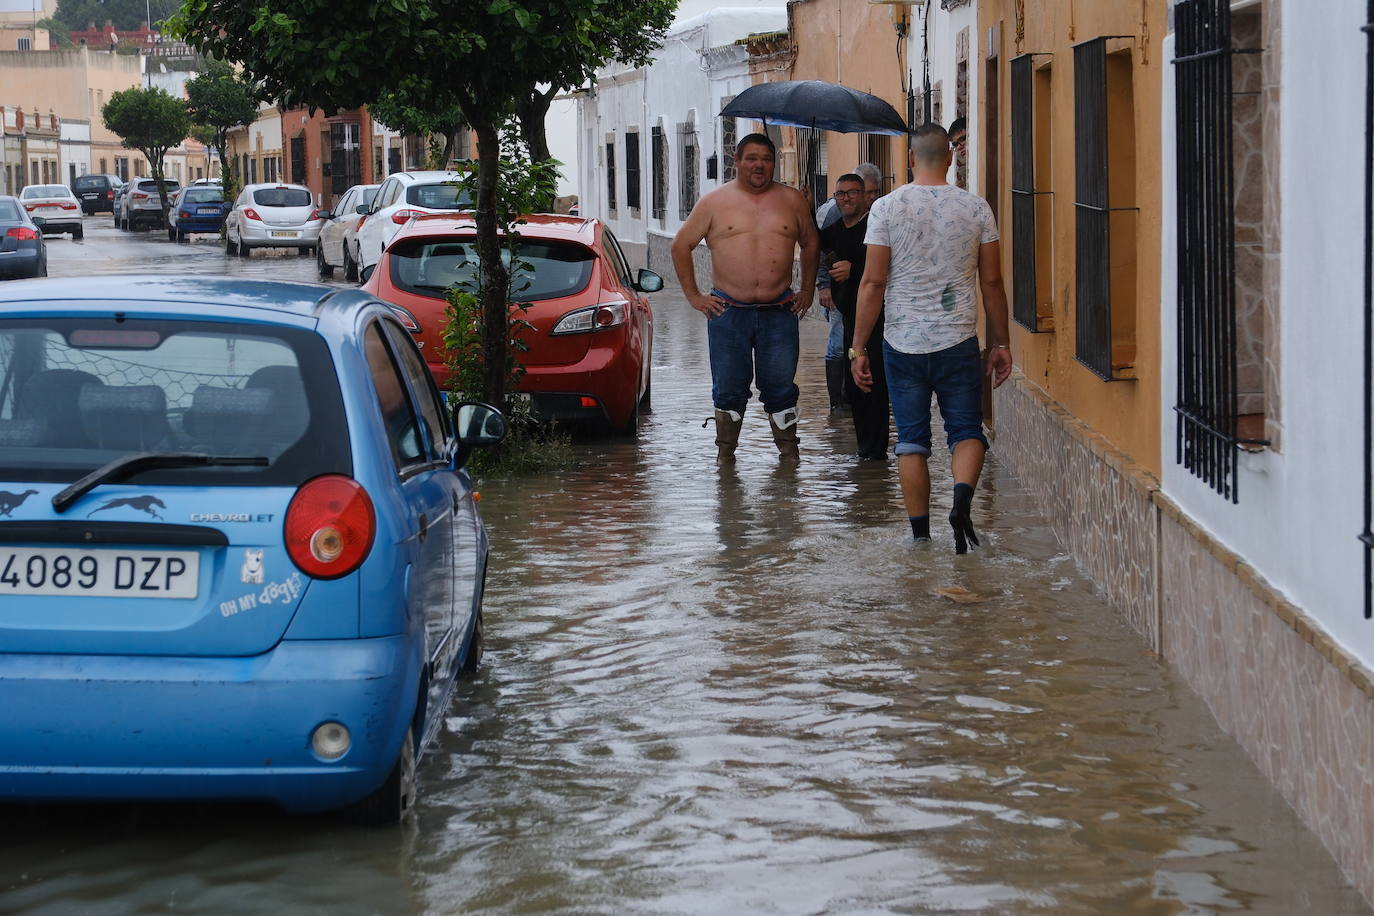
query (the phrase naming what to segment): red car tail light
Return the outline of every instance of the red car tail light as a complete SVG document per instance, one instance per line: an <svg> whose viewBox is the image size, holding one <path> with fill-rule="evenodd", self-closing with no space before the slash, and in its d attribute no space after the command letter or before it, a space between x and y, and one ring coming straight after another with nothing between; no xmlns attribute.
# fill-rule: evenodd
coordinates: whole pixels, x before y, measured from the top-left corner
<svg viewBox="0 0 1374 916"><path fill-rule="evenodd" d="M112 200L114 199L115 194L113 190L106 191L107 199Z"/></svg>
<svg viewBox="0 0 1374 916"><path fill-rule="evenodd" d="M149 196L149 194L142 192L133 192L131 195L131 199L138 200L147 199Z"/></svg>
<svg viewBox="0 0 1374 916"><path fill-rule="evenodd" d="M557 335L592 332L612 328L628 321L629 303L622 299L605 302L593 307L580 309L565 314L557 323L550 334Z"/></svg>
<svg viewBox="0 0 1374 916"><path fill-rule="evenodd" d="M188 218L192 216L192 214L185 210L179 210L178 213L179 218Z"/></svg>
<svg viewBox="0 0 1374 916"><path fill-rule="evenodd" d="M310 221L318 220L323 218L323 214L328 211L323 211L319 209L314 209L311 214L309 218Z"/></svg>
<svg viewBox="0 0 1374 916"><path fill-rule="evenodd" d="M393 213L391 217L392 221L399 225L404 225L413 217L424 215L424 211L409 209L402 209Z"/></svg>
<svg viewBox="0 0 1374 916"><path fill-rule="evenodd" d="M72 203L62 203L62 209L67 210L77 209L77 205Z"/></svg>
<svg viewBox="0 0 1374 916"><path fill-rule="evenodd" d="M387 303L388 306L400 321L405 329L413 334L417 334L421 333L422 329L414 314L404 307L391 303Z"/></svg>
<svg viewBox="0 0 1374 916"><path fill-rule="evenodd" d="M244 209L243 214L244 218L262 222L262 218L257 214L255 210L250 207Z"/></svg>
<svg viewBox="0 0 1374 916"><path fill-rule="evenodd" d="M311 480L298 489L287 510L284 525L284 539L289 556L301 571L316 579L336 579L351 573L359 567L370 551L376 531L375 512L370 498L359 482L340 475L325 475Z"/></svg>
<svg viewBox="0 0 1374 916"><path fill-rule="evenodd" d="M6 232L6 236L21 241L31 241L38 239L38 234L35 230L25 226L10 227Z"/></svg>

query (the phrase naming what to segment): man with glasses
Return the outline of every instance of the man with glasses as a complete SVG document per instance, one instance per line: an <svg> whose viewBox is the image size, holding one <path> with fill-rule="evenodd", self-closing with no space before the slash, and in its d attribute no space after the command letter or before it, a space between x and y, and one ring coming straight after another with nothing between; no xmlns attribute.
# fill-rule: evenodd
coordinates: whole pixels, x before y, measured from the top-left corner
<svg viewBox="0 0 1374 916"><path fill-rule="evenodd" d="M965 117L955 118L948 130L955 168L955 183L958 187L967 189L967 126Z"/></svg>
<svg viewBox="0 0 1374 916"><path fill-rule="evenodd" d="M833 261L829 273L832 283L832 296L843 323L844 347L848 348L854 338L855 310L866 259L865 239L868 215L872 201L877 197L877 186L871 187L857 174L845 174L837 180L833 199L841 218L821 231L821 248ZM881 356L870 363L873 383L869 391L859 390L851 376L846 381L846 395L851 408L860 460L886 461L889 435L889 404ZM882 328L881 310L875 327Z"/></svg>

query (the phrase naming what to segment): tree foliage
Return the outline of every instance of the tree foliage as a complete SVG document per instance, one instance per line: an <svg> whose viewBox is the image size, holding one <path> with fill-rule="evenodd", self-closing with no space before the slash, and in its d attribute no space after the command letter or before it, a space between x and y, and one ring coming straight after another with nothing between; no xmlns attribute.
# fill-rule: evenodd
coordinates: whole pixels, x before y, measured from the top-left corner
<svg viewBox="0 0 1374 916"><path fill-rule="evenodd" d="M35 28L46 29L49 33L50 45L55 48L69 48L74 45L70 37L70 29L66 24L54 18L44 18L35 23Z"/></svg>
<svg viewBox="0 0 1374 916"><path fill-rule="evenodd" d="M409 79L396 89L386 93L368 105L371 115L387 127L406 135L421 136L437 135L445 139L439 167L446 169L451 158L457 132L466 127L466 117L454 99L436 95L417 79Z"/></svg>
<svg viewBox="0 0 1374 916"><path fill-rule="evenodd" d="M194 124L207 129L196 137L217 149L226 199L233 200L237 192L237 175L227 155L227 133L234 128L255 121L258 109L258 93L255 85L238 74L228 63L210 59L204 71L186 83L187 109Z"/></svg>
<svg viewBox="0 0 1374 916"><path fill-rule="evenodd" d="M482 263L485 397L504 404L509 274L499 256L496 186L501 148L499 130L518 102L538 86L579 87L612 59L635 65L647 62L670 24L677 0L269 0L186 0L172 28L208 56L240 62L269 98L334 111L374 103L387 94L404 90L438 105L456 105L477 134L480 169L476 216L478 253Z"/></svg>
<svg viewBox="0 0 1374 916"><path fill-rule="evenodd" d="M179 0L106 0L60 0L54 16L72 31L83 31L93 25L100 28L109 19L116 30L133 30L139 28L150 13L154 26L175 13L180 5Z"/></svg>
<svg viewBox="0 0 1374 916"><path fill-rule="evenodd" d="M167 213L168 203L165 188L162 183L164 158L167 151L179 145L190 134L191 122L185 103L158 88L131 88L113 93L101 111L106 126L120 137L124 146L141 151L149 163L152 178L158 179L159 196L163 214Z"/></svg>

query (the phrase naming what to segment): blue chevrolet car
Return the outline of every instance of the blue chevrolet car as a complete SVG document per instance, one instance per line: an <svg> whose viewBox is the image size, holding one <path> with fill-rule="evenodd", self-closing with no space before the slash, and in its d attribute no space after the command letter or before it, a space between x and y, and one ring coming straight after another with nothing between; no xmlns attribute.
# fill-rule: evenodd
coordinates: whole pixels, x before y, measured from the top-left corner
<svg viewBox="0 0 1374 916"><path fill-rule="evenodd" d="M506 423L498 410L475 402L446 407L412 338L389 307L362 292L303 284L197 277L103 277L8 283L0 292L0 801L99 799L269 800L298 813L348 808L364 822L398 821L415 797L415 764L441 724L457 677L474 671L480 657L487 540L464 464L472 448L501 441Z"/></svg>

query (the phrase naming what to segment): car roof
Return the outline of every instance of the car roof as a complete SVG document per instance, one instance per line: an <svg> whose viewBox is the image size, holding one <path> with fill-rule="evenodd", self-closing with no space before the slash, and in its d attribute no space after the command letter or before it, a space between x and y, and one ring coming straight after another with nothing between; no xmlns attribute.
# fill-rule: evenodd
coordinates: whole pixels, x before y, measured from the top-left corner
<svg viewBox="0 0 1374 916"><path fill-rule="evenodd" d="M419 171L405 171L392 173L388 178L401 178L412 182L435 181L460 181L465 177L465 173L452 170L421 170Z"/></svg>
<svg viewBox="0 0 1374 916"><path fill-rule="evenodd" d="M590 246L595 243L597 219L555 214L531 214L524 217L519 229L520 235L548 239L573 241ZM456 214L445 212L417 216L396 234L395 239L448 233L469 232L475 230L475 220L472 214Z"/></svg>
<svg viewBox="0 0 1374 916"><path fill-rule="evenodd" d="M302 190L310 192L309 188L302 185L282 182L265 182L263 183L256 183L245 186L244 190L275 189L291 189Z"/></svg>
<svg viewBox="0 0 1374 916"><path fill-rule="evenodd" d="M0 285L0 307L46 302L133 302L145 307L151 305L209 306L206 316L223 314L224 307L248 307L279 312L284 316L317 317L327 304L354 305L374 299L355 290L305 283L208 276L113 275L69 278L49 278L33 282L17 281Z"/></svg>

